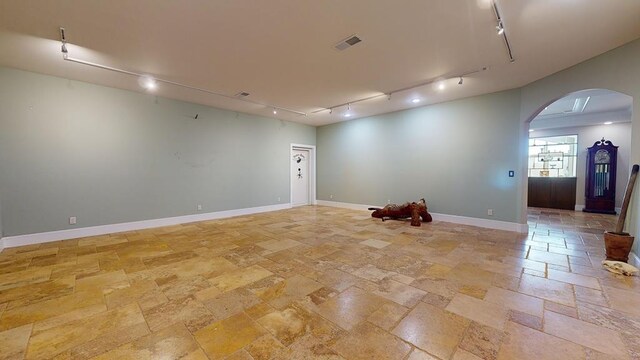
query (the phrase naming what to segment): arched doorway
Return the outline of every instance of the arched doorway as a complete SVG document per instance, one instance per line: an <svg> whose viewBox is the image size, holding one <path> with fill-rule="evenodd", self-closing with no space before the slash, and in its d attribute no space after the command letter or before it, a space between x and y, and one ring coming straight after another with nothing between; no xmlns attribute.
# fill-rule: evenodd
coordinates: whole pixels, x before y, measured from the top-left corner
<svg viewBox="0 0 640 360"><path fill-rule="evenodd" d="M523 194L523 214L528 214L528 205L535 206L582 210L585 203L586 148L603 138L613 141L621 150L619 154L615 198L616 209L621 206L624 189L631 165L631 128L633 120L633 98L623 93L606 89L584 89L550 99L525 118L524 127L527 147L523 146L523 156L526 164Z"/></svg>

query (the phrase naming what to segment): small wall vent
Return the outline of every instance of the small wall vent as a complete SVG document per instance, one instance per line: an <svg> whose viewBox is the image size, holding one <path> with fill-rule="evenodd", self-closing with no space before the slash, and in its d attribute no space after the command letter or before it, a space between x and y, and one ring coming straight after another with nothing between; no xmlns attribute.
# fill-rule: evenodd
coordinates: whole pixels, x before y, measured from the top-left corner
<svg viewBox="0 0 640 360"><path fill-rule="evenodd" d="M337 50L342 51L361 42L362 41L357 35L353 35L341 41L334 46Z"/></svg>

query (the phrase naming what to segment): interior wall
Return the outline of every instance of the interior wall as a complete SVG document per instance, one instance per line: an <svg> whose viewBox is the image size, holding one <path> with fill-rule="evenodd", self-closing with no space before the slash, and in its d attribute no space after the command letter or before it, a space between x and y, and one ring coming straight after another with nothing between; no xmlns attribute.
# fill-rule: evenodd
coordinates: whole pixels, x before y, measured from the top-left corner
<svg viewBox="0 0 640 360"><path fill-rule="evenodd" d="M4 235L8 236L177 216L198 213L197 204L203 205L202 213L269 205L289 203L290 143L315 144L315 127L239 113L138 93L0 67L0 189ZM77 216L77 225L69 225L70 216Z"/></svg>
<svg viewBox="0 0 640 360"><path fill-rule="evenodd" d="M318 159L318 199L322 200L371 205L381 205L417 200L424 197L431 212L513 222L518 222L517 187L521 177L527 174L516 172L516 178L508 177L508 170L518 170L519 90L511 90L381 115L322 126L317 129ZM493 216L486 215L489 208L494 210Z"/></svg>
<svg viewBox="0 0 640 360"><path fill-rule="evenodd" d="M0 199L0 242L3 236L3 229L2 222L3 224L2 217L2 203ZM2 243L0 243L0 248L2 247Z"/></svg>
<svg viewBox="0 0 640 360"><path fill-rule="evenodd" d="M633 97L631 147L630 164L640 164L640 61L640 40L636 40L625 45L532 83L522 88L521 107L521 121L522 125L520 133L521 143L520 149L523 168L526 168L526 144L528 140L528 122L548 104L568 94L579 90L601 88L620 92ZM640 238L640 187L635 190L633 198L628 214L626 228L636 239ZM521 193L525 200L521 205L526 206L526 178L520 186ZM634 253L638 253L638 240L634 245Z"/></svg>
<svg viewBox="0 0 640 360"><path fill-rule="evenodd" d="M576 187L576 206L580 206L579 211L585 204L585 187L586 165L587 147L591 147L596 142L604 138L611 141L614 145L618 146L617 168L616 181L616 196L615 207L622 207L623 198L631 167L630 161L631 133L632 128L631 123L616 123L609 125L599 125L565 128L538 130L530 134L530 137L541 137L578 134L578 153L576 171L577 182ZM603 118L603 122L608 120Z"/></svg>

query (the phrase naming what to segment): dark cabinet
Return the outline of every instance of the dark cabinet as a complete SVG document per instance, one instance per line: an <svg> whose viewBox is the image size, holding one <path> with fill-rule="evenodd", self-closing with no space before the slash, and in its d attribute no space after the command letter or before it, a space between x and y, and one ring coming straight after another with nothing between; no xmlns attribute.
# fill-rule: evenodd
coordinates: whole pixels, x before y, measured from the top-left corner
<svg viewBox="0 0 640 360"><path fill-rule="evenodd" d="M535 207L561 209L574 210L576 201L576 177L528 177L528 207Z"/></svg>
<svg viewBox="0 0 640 360"><path fill-rule="evenodd" d="M603 138L588 149L587 157L585 187L585 212L613 214L616 214L615 207L616 175L617 151L618 146L613 145L610 141Z"/></svg>

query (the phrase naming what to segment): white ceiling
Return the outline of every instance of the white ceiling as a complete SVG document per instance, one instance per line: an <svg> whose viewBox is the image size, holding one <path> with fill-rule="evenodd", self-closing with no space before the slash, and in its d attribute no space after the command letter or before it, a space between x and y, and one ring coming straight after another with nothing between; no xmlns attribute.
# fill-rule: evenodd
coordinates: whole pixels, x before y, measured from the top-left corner
<svg viewBox="0 0 640 360"><path fill-rule="evenodd" d="M538 130L556 128L596 125L601 125L605 122L610 122L615 123L632 121L631 115L633 98L624 94L604 89L590 89L572 93L560 99L549 105L538 114L532 121L530 125L530 129Z"/></svg>
<svg viewBox="0 0 640 360"><path fill-rule="evenodd" d="M71 57L147 74L232 96L240 91L248 91L250 100L309 113L302 116L281 111L274 116L271 108L163 84L154 92L160 96L315 125L344 121L345 108L311 114L324 108L487 67L488 69L465 78L464 85L457 86L458 78L448 79L444 91L430 85L394 94L390 101L384 96L350 106L355 118L518 87L590 58L640 37L640 0L497 0L516 61L509 63L504 44L495 29L496 21L488 0L406 0L400 1L342 0L226 0L102 0L0 0L0 65L142 92L135 78L64 61L60 53L58 27L66 27ZM342 52L335 50L332 45L355 33L364 41ZM423 100L417 104L410 102L414 97Z"/></svg>

